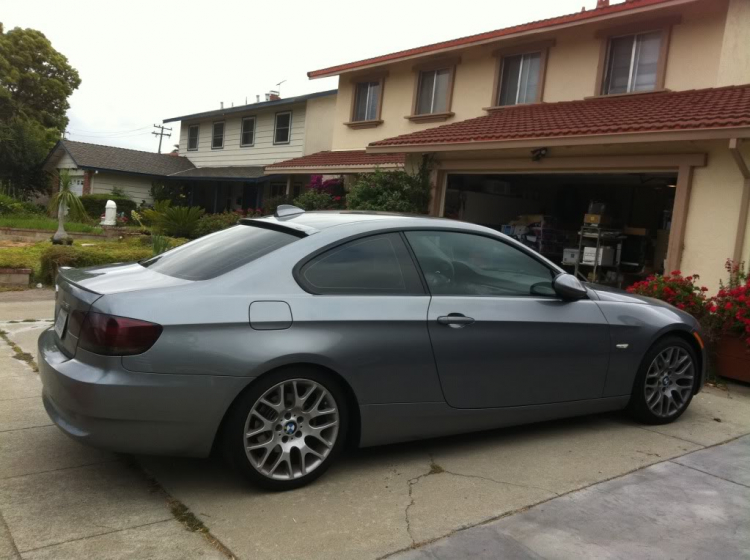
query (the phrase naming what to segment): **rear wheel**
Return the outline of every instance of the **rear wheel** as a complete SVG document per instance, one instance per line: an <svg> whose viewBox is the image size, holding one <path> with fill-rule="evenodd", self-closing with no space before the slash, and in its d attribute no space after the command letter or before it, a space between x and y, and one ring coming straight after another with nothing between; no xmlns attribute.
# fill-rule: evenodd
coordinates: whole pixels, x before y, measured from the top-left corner
<svg viewBox="0 0 750 560"><path fill-rule="evenodd" d="M224 451L231 464L243 475L257 485L273 490L288 490L308 484L323 474L338 455L345 439L348 416L345 397L334 377L314 370L282 370L262 378L234 404L225 425Z"/></svg>
<svg viewBox="0 0 750 560"><path fill-rule="evenodd" d="M659 341L645 355L635 382L629 408L637 420L647 424L665 424L673 421L683 414L692 399L698 371L698 362L693 348L681 338L670 336Z"/></svg>

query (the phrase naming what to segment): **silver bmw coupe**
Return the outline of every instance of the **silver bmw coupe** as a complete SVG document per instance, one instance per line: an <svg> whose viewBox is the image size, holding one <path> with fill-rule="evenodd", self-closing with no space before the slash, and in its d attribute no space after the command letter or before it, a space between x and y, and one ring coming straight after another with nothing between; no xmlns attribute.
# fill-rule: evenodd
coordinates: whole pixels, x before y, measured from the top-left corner
<svg viewBox="0 0 750 560"><path fill-rule="evenodd" d="M484 227L444 219L357 212L308 212L282 205L274 216L243 220L239 225L207 236L140 263L59 271L54 325L40 336L38 347L45 408L56 425L70 437L98 447L126 453L206 456L214 449L222 451L232 465L254 483L281 491L302 486L323 474L345 445L370 446L628 408L639 421L657 425L678 419L704 382L706 358L697 320L659 301L582 283L551 262L502 234Z"/></svg>

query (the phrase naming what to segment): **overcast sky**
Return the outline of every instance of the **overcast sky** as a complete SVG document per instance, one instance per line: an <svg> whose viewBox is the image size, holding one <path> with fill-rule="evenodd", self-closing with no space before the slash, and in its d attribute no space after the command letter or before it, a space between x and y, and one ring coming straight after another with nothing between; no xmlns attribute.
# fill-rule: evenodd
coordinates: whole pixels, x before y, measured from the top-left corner
<svg viewBox="0 0 750 560"><path fill-rule="evenodd" d="M156 152L159 139L151 134L152 125L170 117L219 108L221 100L228 106L251 102L280 83L282 97L337 88L337 78L308 80L307 71L440 41L560 15L594 7L597 0L453 0L377 0L373 5L350 0L229 0L168 2L160 0L116 2L105 0L0 0L0 19L7 30L18 26L42 31L79 72L83 83L70 99L69 139ZM169 151L179 137L179 123L172 123L172 138L165 138L163 151Z"/></svg>

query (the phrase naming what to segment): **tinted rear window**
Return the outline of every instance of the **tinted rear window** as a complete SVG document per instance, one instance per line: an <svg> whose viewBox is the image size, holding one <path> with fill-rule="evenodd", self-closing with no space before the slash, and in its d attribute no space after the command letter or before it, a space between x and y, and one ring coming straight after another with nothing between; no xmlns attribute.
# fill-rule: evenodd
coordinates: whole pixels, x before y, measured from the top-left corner
<svg viewBox="0 0 750 560"><path fill-rule="evenodd" d="M224 274L299 239L296 235L247 225L239 225L193 241L140 263L143 266L163 274L187 280L207 280Z"/></svg>

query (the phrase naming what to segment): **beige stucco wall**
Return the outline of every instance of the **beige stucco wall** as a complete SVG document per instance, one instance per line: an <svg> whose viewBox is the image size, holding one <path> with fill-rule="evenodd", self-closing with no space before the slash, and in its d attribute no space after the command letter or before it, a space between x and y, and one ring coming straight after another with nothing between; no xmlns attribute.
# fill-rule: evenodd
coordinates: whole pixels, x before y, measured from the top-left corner
<svg viewBox="0 0 750 560"><path fill-rule="evenodd" d="M336 106L336 95L328 96L310 99L307 102L304 136L304 153L305 155L331 149L332 145Z"/></svg>
<svg viewBox="0 0 750 560"><path fill-rule="evenodd" d="M732 257L737 229L743 184L743 178L728 149L728 141L717 141L708 147L708 165L703 168L697 168L694 173L681 268L684 273L699 273L703 283L713 290L724 277L724 264L727 258ZM743 146L743 154L750 162L750 150L748 146ZM746 246L744 252L746 259L750 248Z"/></svg>
<svg viewBox="0 0 750 560"><path fill-rule="evenodd" d="M725 85L750 83L750 0L730 0L727 21L723 37L718 74L717 85L721 86Z"/></svg>
<svg viewBox="0 0 750 560"><path fill-rule="evenodd" d="M131 175L98 172L93 174L91 181L92 194L105 193L110 193L115 186L120 189L135 202L139 204L144 200L148 203L152 203L151 187L154 179L149 177L143 177Z"/></svg>
<svg viewBox="0 0 750 560"><path fill-rule="evenodd" d="M362 149L374 141L487 114L482 108L491 105L497 60L491 53L503 43L466 48L451 54L462 57L456 69L452 108L455 116L445 122L429 123L414 123L404 118L411 113L415 81L414 64L422 59L392 64L379 68L388 72L384 85L382 114L383 124L375 128L351 129L342 124L349 121L353 94L352 73L340 75L333 138L333 149ZM727 56L736 58L736 51L744 49L746 58L750 61L750 48L742 44L742 30L750 30L750 20L743 23L749 0L732 0L732 8L737 15L738 23L733 23L728 37L724 32L728 0L711 0L681 6L678 11L683 21L673 27L664 85L669 89L680 90L713 87L717 85L717 62L724 51L735 53ZM586 25L536 37L528 41L554 39L557 43L549 51L543 101L550 102L581 99L595 94L601 40L595 36L602 25ZM734 70L724 72L724 79L739 83L750 82L750 78L740 79L742 72Z"/></svg>

